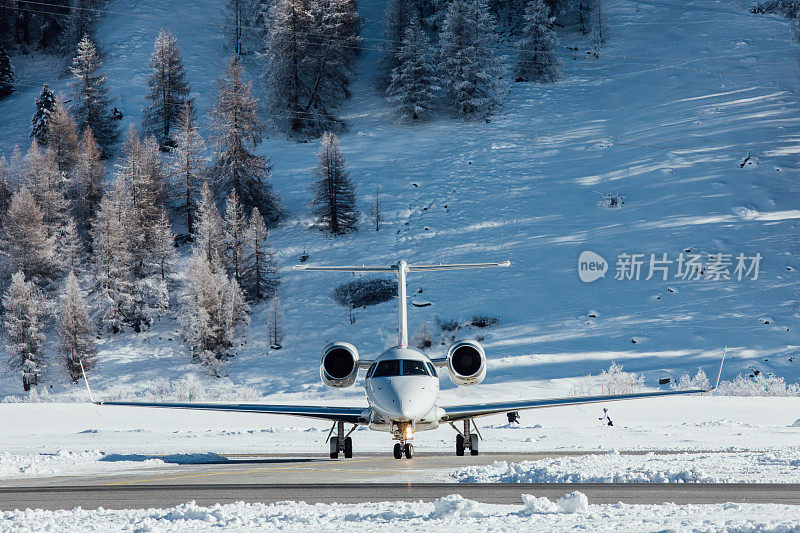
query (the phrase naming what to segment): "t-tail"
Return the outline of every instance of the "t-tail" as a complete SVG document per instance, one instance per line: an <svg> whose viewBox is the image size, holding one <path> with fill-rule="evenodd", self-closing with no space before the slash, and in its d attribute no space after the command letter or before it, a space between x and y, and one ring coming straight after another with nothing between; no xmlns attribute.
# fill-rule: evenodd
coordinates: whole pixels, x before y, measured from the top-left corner
<svg viewBox="0 0 800 533"><path fill-rule="evenodd" d="M294 270L315 271L358 272L396 272L398 280L398 322L399 346L404 348L408 346L407 308L406 275L410 272L419 272L445 270L454 270L480 268L507 267L511 265L509 260L491 263L436 264L428 264L410 265L404 260L399 260L396 265L380 266L317 266L295 265Z"/></svg>

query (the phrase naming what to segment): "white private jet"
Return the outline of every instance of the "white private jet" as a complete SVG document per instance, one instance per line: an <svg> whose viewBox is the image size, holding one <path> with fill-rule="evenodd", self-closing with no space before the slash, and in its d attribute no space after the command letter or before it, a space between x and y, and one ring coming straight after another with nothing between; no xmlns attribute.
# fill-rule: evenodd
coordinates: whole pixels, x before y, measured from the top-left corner
<svg viewBox="0 0 800 533"><path fill-rule="evenodd" d="M349 458L353 456L352 433L361 424L372 430L388 432L396 442L393 455L397 459L413 457L412 440L415 432L436 429L441 423L448 423L456 432L456 455L463 456L468 449L471 455L478 455L480 433L473 420L478 417L506 412L509 421L516 421L520 410L654 397L702 393L713 389L649 392L629 394L559 398L449 406L439 405L439 379L436 368L446 367L452 381L459 386L479 385L486 376L486 355L482 346L474 340L462 340L454 343L443 358L431 358L422 351L408 345L406 282L406 273L446 270L511 266L510 262L458 264L410 265L401 259L395 266L295 266L295 270L353 272L395 272L398 279L399 336L398 345L390 348L374 359L361 359L355 346L345 342L331 343L323 349L320 364L320 377L327 386L340 388L353 386L360 369L367 369L365 380L367 406L337 407L290 405L199 403L103 402L94 400L84 373L84 378L91 402L101 405L149 407L280 414L334 421L328 436L331 458L338 458L340 453ZM454 422L463 422L463 429L459 430ZM345 424L352 424L352 428L346 432ZM722 368L717 377L717 387Z"/></svg>

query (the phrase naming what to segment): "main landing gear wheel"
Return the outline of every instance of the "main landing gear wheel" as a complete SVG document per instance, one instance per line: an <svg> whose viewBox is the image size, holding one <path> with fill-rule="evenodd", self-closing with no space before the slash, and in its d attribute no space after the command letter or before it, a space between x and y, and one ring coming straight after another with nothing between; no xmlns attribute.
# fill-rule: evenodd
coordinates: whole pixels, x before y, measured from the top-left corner
<svg viewBox="0 0 800 533"><path fill-rule="evenodd" d="M470 453L472 456L476 456L479 454L478 435L476 434L471 434L470 437Z"/></svg>
<svg viewBox="0 0 800 533"><path fill-rule="evenodd" d="M401 459L403 454L403 448L401 444L400 443L396 443L394 447L393 454L395 459Z"/></svg>
<svg viewBox="0 0 800 533"><path fill-rule="evenodd" d="M406 443L403 448L404 454L407 459L411 459L413 456L413 445L410 443Z"/></svg>
<svg viewBox="0 0 800 533"><path fill-rule="evenodd" d="M351 437L347 437L344 442L344 457L347 458L353 458L352 439Z"/></svg>
<svg viewBox="0 0 800 533"><path fill-rule="evenodd" d="M337 459L339 456L339 438L335 436L330 438L330 459Z"/></svg>
<svg viewBox="0 0 800 533"><path fill-rule="evenodd" d="M464 456L465 450L464 438L461 434L457 434L456 437L456 455L459 456Z"/></svg>

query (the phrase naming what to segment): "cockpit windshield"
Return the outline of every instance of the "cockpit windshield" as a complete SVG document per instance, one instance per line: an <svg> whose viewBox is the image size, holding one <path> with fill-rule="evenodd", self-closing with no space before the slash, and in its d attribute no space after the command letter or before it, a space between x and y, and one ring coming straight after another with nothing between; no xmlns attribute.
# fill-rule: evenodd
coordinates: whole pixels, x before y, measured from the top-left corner
<svg viewBox="0 0 800 533"><path fill-rule="evenodd" d="M388 377L404 375L422 375L429 376L430 374L428 369L423 361L413 360L388 360L379 362L372 373L370 377Z"/></svg>

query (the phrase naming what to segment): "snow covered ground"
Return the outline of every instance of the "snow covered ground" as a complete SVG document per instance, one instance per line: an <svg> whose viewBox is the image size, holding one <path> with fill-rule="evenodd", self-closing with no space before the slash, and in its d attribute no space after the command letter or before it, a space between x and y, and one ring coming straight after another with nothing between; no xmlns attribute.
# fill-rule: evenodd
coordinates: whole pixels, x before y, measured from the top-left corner
<svg viewBox="0 0 800 533"><path fill-rule="evenodd" d="M0 531L106 531L110 530L175 532L190 531L270 531L274 530L363 531L365 527L370 531L450 531L455 530L484 531L570 531L576 529L599 531L695 531L789 532L800 528L800 506L770 504L662 505L591 504L582 493L574 492L554 501L525 494L520 505L485 504L453 495L430 502L392 502L349 504L308 504L301 502L281 502L269 505L241 503L203 507L192 502L168 509L124 510L85 510L79 508L61 511L21 510L0 512Z"/></svg>

